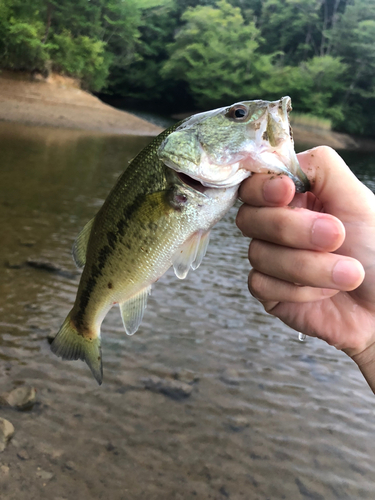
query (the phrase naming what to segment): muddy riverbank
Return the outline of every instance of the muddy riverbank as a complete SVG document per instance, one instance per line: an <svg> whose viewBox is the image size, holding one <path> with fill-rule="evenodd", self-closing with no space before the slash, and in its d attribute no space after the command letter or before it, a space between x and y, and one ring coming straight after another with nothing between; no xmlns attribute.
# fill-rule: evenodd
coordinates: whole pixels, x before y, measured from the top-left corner
<svg viewBox="0 0 375 500"><path fill-rule="evenodd" d="M159 134L162 130L160 127L129 113L114 108L102 102L96 97L91 94L80 89L77 81L71 78L56 75L52 75L46 80L30 80L29 76L21 73L1 72L0 77L0 120L24 124L71 129L77 129L107 133L133 135L145 135L150 136Z"/></svg>

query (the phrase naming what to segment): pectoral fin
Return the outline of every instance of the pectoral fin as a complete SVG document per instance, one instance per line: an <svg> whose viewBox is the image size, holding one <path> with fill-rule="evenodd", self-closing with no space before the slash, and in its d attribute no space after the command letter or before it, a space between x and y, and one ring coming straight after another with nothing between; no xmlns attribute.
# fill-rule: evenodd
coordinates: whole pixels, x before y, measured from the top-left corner
<svg viewBox="0 0 375 500"><path fill-rule="evenodd" d="M87 247L93 224L95 217L87 223L79 234L75 241L73 245L72 252L73 258L77 267L80 268L84 267L86 261Z"/></svg>
<svg viewBox="0 0 375 500"><path fill-rule="evenodd" d="M199 231L195 233L179 247L173 258L173 266L176 276L180 279L184 279L187 275L190 267L194 270L199 267L206 252L209 240L209 232L205 233Z"/></svg>
<svg viewBox="0 0 375 500"><path fill-rule="evenodd" d="M199 267L206 253L209 242L210 235L210 231L201 234L201 237L198 246L196 256L194 260L191 265L191 269L195 270Z"/></svg>
<svg viewBox="0 0 375 500"><path fill-rule="evenodd" d="M151 286L148 286L136 295L130 299L125 302L119 304L121 314L123 323L125 330L128 335L133 335L137 331L142 320L143 319L144 311L147 305L147 298L151 291Z"/></svg>

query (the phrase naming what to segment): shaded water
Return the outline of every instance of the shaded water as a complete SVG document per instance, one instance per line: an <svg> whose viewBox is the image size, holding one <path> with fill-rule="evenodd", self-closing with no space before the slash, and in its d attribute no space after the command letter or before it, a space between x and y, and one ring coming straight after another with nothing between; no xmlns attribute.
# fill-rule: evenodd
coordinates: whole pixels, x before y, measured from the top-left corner
<svg viewBox="0 0 375 500"><path fill-rule="evenodd" d="M0 392L27 383L38 388L38 403L29 414L0 408L0 415L13 423L17 432L5 452L0 455L0 500L27 499L104 499L119 500L229 499L263 500L267 499L374 500L375 477L373 472L375 453L374 397L351 360L315 338L301 344L296 333L266 314L247 290L247 242L234 225L235 208L214 229L209 249L201 267L181 282L170 271L154 286L141 328L132 338L125 335L118 310L114 307L103 323L104 384L99 388L83 362L63 362L50 353L47 335L56 332L72 305L79 279L69 252L79 229L95 214L126 163L148 142L145 138L109 136L0 124L0 376ZM191 397L179 401L145 390L142 379L154 375L168 378L181 369L193 371L197 377ZM348 159L358 175L363 170L365 181L373 187L375 157L354 155ZM23 265L27 259L45 259L61 269L52 272ZM19 459L20 450L26 452L28 460Z"/></svg>

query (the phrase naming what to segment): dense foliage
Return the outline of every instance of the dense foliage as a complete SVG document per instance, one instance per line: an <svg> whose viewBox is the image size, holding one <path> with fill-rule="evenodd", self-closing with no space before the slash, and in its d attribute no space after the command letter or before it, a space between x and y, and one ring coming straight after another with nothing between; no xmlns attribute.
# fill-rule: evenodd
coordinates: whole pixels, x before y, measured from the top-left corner
<svg viewBox="0 0 375 500"><path fill-rule="evenodd" d="M375 40L375 0L73 0L0 0L0 67L18 70L37 71L47 74L52 70L80 78L84 87L94 91L100 91L146 102L149 106L162 105L180 111L190 105L202 109L250 98L276 98L286 94L291 95L295 110L330 119L336 129L358 134L375 135Z"/></svg>

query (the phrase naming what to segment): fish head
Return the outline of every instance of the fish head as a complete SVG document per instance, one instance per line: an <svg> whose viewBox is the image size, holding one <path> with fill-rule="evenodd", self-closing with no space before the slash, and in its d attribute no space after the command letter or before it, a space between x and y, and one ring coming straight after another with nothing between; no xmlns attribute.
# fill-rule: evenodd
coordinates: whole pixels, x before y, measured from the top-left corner
<svg viewBox="0 0 375 500"><path fill-rule="evenodd" d="M238 185L253 172L285 173L294 181L297 192L304 192L309 189L309 182L299 165L294 148L294 144L289 119L289 112L291 108L291 97L284 97L274 102L259 100L238 102L233 105L194 115L183 121L166 137L159 147L158 156L168 167L199 182L204 186L214 188L225 188Z"/></svg>

